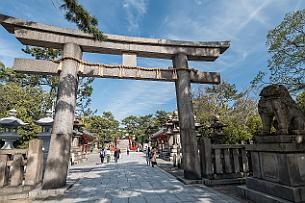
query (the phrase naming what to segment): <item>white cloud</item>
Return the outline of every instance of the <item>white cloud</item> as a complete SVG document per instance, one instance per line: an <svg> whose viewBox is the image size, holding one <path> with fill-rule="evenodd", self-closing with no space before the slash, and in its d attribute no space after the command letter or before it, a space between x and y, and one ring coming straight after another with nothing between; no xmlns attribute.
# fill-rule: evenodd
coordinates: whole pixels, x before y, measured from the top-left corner
<svg viewBox="0 0 305 203"><path fill-rule="evenodd" d="M166 27L164 35L168 38L173 39L210 40L232 40L234 43L229 55L220 57L221 60L211 64L211 68L204 68L200 67L200 63L191 63L189 65L202 70L213 71L218 71L222 72L229 68L233 75L239 64L243 61L252 53L261 48L261 44L251 44L251 48L246 43L238 43L242 40L241 35L248 25L254 21L264 27L268 25L268 20L263 11L273 0L263 1L256 4L249 1L238 0L234 3L230 2L221 4L221 6L215 5L215 10L212 12L217 12L217 15L211 15L211 13L207 13L196 18L188 14L194 12L201 13L198 11L193 11L193 6L187 6L183 9L179 9L171 8L176 12L169 13L165 18L162 26ZM171 101L175 101L175 93L174 84L168 84L152 82L142 82L134 81L115 95L109 104L106 109L113 112L117 119L122 119L131 114L143 113L154 111L159 107ZM138 28L139 24L138 18L146 13L146 3L143 1L129 0L125 0L123 6L126 10L130 29L134 30ZM207 2L202 0L194 0L198 6L206 6ZM164 61L153 61L154 66L166 66ZM143 65L146 65L146 61L144 61ZM203 15L205 19L201 19Z"/></svg>
<svg viewBox="0 0 305 203"><path fill-rule="evenodd" d="M176 12L168 13L162 25L166 32L163 33L166 38L188 40L210 41L227 40L231 41L231 48L215 62L208 64L211 68L206 68L206 63L196 63L195 68L203 70L225 72L224 77L226 78L230 77L237 72L247 72L251 67L251 63L245 68L242 64L251 58L254 53L266 51L265 43L266 37L265 31L272 29L272 20L268 12L273 4L275 0L267 0L247 1L249 0L216 1L212 3L205 1L195 0L197 8L190 4L184 4L182 10L180 5L179 9L175 8L171 9ZM259 58L258 60L266 60L266 58Z"/></svg>
<svg viewBox="0 0 305 203"><path fill-rule="evenodd" d="M247 1L241 0L244 9L248 12L249 12L248 17L242 21L241 22L238 28L239 32L241 30L253 20L255 20L259 22L261 24L266 26L270 26L267 19L264 15L262 11L265 8L273 2L273 0L266 1L266 0L261 3L257 5L253 5Z"/></svg>
<svg viewBox="0 0 305 203"><path fill-rule="evenodd" d="M137 30L139 28L139 24L141 19L146 12L147 8L147 0L124 0L123 3L123 8L125 9L127 17L128 24L128 30L129 32Z"/></svg>
<svg viewBox="0 0 305 203"><path fill-rule="evenodd" d="M236 0L232 1L221 1L221 4L214 3L211 8L205 5L199 6L195 11L193 5L185 5L184 9L171 9L176 12L169 14L166 18L166 23L163 25L166 31L165 36L174 37L179 39L212 40L221 40L226 39L233 40L238 38L237 36L248 24L254 20L258 22L262 25L266 25L268 19L263 11L267 6L271 4L274 0L255 1ZM201 11L205 15L200 15L196 18L190 14L195 13L200 13Z"/></svg>
<svg viewBox="0 0 305 203"><path fill-rule="evenodd" d="M141 14L145 14L146 12L146 3L148 3L144 0L124 0L123 5L124 8L133 7L137 10L136 11L140 13Z"/></svg>

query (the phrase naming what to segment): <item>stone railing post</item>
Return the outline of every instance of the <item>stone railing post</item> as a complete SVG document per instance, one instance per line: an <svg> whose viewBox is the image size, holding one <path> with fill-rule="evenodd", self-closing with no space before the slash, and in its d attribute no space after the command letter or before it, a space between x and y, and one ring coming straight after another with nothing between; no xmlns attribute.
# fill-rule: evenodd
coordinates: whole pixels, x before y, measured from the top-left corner
<svg viewBox="0 0 305 203"><path fill-rule="evenodd" d="M176 55L175 59L173 61L173 67L177 69L178 80L175 82L178 111L181 140L182 148L184 172L184 177L188 179L200 179L201 177L198 149L196 137L195 126L192 103L191 87L190 78L190 73L188 69L188 60L186 54L181 53Z"/></svg>
<svg viewBox="0 0 305 203"><path fill-rule="evenodd" d="M202 170L202 176L207 178L213 175L212 168L212 152L211 139L209 138L202 138L200 145L201 145L200 148L201 168Z"/></svg>
<svg viewBox="0 0 305 203"><path fill-rule="evenodd" d="M12 163L11 162L10 173L11 179L10 186L17 186L21 185L23 177L23 176L22 155L20 154L16 154Z"/></svg>
<svg viewBox="0 0 305 203"><path fill-rule="evenodd" d="M8 177L6 172L7 170L7 166L8 156L5 154L0 154L0 187L2 187L6 185L8 180Z"/></svg>
<svg viewBox="0 0 305 203"><path fill-rule="evenodd" d="M74 60L67 59L62 62L62 70L60 74L57 99L54 122L52 130L49 151L46 168L44 175L43 182L43 189L47 189L63 187L66 183L66 179L68 170L70 155L70 151L71 139L73 130L74 116L76 104L76 97L78 82L78 62ZM78 59L81 59L82 53L80 46L76 44L72 43L65 43L63 49L63 57L70 57Z"/></svg>
<svg viewBox="0 0 305 203"><path fill-rule="evenodd" d="M43 161L43 150L42 152L43 141L39 139L34 139L29 142L28 156L27 160L27 165L25 177L25 185L29 185L33 186L41 182L42 180L44 164Z"/></svg>

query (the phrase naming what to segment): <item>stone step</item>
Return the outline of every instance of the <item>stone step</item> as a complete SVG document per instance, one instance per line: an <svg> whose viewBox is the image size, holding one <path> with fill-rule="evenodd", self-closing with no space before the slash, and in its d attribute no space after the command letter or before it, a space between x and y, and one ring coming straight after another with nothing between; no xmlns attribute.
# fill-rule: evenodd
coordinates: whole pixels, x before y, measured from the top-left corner
<svg viewBox="0 0 305 203"><path fill-rule="evenodd" d="M24 193L12 194L5 194L7 195L1 194L0 197L0 203L3 202L7 203L8 202L10 201L8 200L15 200L17 202L22 202L22 200L25 200L29 198L29 193L27 192L22 192Z"/></svg>

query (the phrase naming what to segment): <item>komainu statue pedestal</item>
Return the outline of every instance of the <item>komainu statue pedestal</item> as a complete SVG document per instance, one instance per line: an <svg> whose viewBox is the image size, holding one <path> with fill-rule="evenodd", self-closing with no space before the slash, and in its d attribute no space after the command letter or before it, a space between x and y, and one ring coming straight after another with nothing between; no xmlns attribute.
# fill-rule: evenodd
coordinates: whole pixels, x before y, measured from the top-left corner
<svg viewBox="0 0 305 203"><path fill-rule="evenodd" d="M255 139L255 144L247 146L247 151L250 151L252 160L253 176L246 179L246 186L240 186L238 189L245 198L254 201L254 202L275 203L283 202L288 203L290 202L305 203L305 144L303 143L298 144L296 140L302 139L302 136L290 135L279 135L275 136L257 136Z"/></svg>

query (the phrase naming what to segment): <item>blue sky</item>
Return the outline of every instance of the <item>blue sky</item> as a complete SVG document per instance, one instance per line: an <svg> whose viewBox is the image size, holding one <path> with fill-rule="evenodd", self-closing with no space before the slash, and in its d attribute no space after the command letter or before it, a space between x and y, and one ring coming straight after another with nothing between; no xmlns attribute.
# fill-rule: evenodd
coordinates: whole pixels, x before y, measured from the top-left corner
<svg viewBox="0 0 305 203"><path fill-rule="evenodd" d="M268 56L266 44L266 33L280 23L287 12L305 8L305 0L89 0L79 0L99 21L100 28L106 33L157 38L198 41L204 41L227 40L231 41L231 47L218 59L214 62L189 62L191 67L204 71L220 71L222 79L235 84L239 90L245 89L259 70L267 70L267 64ZM176 107L175 90L173 83L128 80L96 79L93 85L94 89L92 107L100 113L107 111L112 111L117 119L121 119L131 114L138 115L153 113L157 110L173 111ZM0 13L47 24L69 28L75 28L75 26L64 19L64 12L58 8L61 4L61 0L2 0L0 4ZM22 45L10 34L0 27L0 60L7 66L11 66L14 57L29 57L21 52ZM93 62L116 64L121 64L121 56L109 56L97 54L85 54L83 59ZM171 60L158 60L139 58L138 65L148 67L164 67L171 66ZM200 85L193 85L193 89L197 89Z"/></svg>

